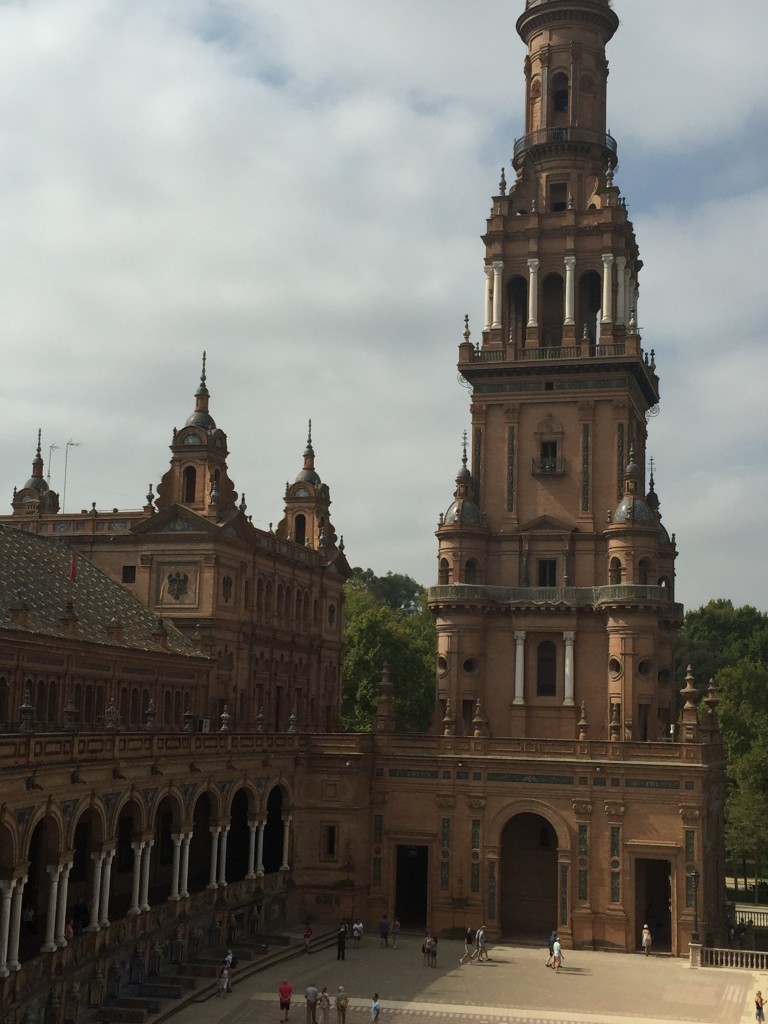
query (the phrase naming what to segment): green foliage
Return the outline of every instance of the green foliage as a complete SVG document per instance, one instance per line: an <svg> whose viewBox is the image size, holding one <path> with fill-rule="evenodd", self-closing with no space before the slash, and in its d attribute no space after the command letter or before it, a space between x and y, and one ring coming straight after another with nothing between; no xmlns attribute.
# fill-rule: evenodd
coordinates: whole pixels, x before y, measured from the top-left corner
<svg viewBox="0 0 768 1024"><path fill-rule="evenodd" d="M755 859L765 850L768 839L768 615L750 606L735 608L730 600L717 600L687 614L677 647L676 660L678 679L682 680L686 665L691 664L698 689L702 694L711 678L715 679L720 704L718 712L723 742L727 757L729 789L726 810L726 844L732 858Z"/></svg>
<svg viewBox="0 0 768 1024"><path fill-rule="evenodd" d="M383 577L376 577L372 571L356 568L346 585L345 618L346 623L342 691L342 724L347 730L369 731L375 716L379 685L384 664L388 664L393 688L393 712L396 732L422 732L428 728L434 705L434 671L436 651L435 621L426 606L426 590L408 576L390 573Z"/></svg>

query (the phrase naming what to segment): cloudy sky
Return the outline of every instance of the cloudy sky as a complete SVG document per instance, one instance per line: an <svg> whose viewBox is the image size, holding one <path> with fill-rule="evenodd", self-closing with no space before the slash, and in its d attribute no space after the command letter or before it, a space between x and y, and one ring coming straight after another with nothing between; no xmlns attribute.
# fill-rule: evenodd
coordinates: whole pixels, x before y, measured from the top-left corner
<svg viewBox="0 0 768 1024"><path fill-rule="evenodd" d="M170 433L191 413L203 349L207 349L211 411L229 438L231 474L259 527L281 518L284 483L299 470L310 416L319 472L332 490L334 521L353 564L408 573L427 585L435 580L437 516L450 503L462 432L469 425L468 394L457 384L456 359L465 312L478 337L482 310L482 234L492 195L522 127L523 47L513 28L523 0L388 0L382 4L347 0L0 0L0 308L2 337L0 483L9 512L12 489L27 479L40 425L54 489L62 491L65 443L70 440L66 509L139 507L168 464ZM663 392L649 442L665 524L679 538L678 598L693 608L718 595L768 610L764 531L768 497L766 296L768 220L768 80L763 67L768 10L765 0L740 0L736 24L717 0L614 0L623 25L610 46L609 127L619 144L618 184L627 198L642 253L640 318L645 348L655 348Z"/></svg>

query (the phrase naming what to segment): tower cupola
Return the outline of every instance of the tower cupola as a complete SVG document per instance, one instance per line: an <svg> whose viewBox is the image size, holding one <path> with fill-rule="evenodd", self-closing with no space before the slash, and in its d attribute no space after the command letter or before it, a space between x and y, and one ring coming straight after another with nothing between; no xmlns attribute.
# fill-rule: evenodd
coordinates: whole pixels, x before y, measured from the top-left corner
<svg viewBox="0 0 768 1024"><path fill-rule="evenodd" d="M22 488L14 490L12 505L14 515L27 515L33 513L57 513L59 509L59 496L50 487L44 476L44 464L41 452L41 432L39 428L35 458L33 459L31 475Z"/></svg>

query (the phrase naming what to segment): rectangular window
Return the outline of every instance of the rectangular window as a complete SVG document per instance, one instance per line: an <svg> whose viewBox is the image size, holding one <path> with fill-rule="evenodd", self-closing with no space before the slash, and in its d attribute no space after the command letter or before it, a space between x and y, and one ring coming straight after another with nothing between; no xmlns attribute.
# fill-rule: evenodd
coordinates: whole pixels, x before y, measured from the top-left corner
<svg viewBox="0 0 768 1024"><path fill-rule="evenodd" d="M136 582L136 565L124 565L122 568L122 582L131 584Z"/></svg>
<svg viewBox="0 0 768 1024"><path fill-rule="evenodd" d="M335 825L325 825L323 833L323 855L324 859L335 859L337 848L337 829Z"/></svg>
<svg viewBox="0 0 768 1024"><path fill-rule="evenodd" d="M556 572L557 566L556 559L538 559L538 586L548 588L556 586Z"/></svg>
<svg viewBox="0 0 768 1024"><path fill-rule="evenodd" d="M557 441L542 441L540 449L541 472L555 472L557 468Z"/></svg>
<svg viewBox="0 0 768 1024"><path fill-rule="evenodd" d="M551 183L549 189L549 208L550 212L561 212L567 209L567 183Z"/></svg>

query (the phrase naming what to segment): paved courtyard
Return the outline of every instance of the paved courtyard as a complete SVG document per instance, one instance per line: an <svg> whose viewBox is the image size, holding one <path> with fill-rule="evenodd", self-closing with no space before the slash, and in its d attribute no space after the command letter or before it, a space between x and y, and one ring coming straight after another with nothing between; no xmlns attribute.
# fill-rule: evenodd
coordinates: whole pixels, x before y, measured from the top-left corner
<svg viewBox="0 0 768 1024"><path fill-rule="evenodd" d="M181 1010L172 1024L278 1024L277 987L286 976L295 989L290 1019L295 1024L306 1024L304 991L311 982L333 994L342 983L351 999L346 1018L350 1024L368 1021L371 992L378 991L382 1004L381 1022L460 1021L520 1024L610 1024L639 1021L661 1024L743 1024L754 1019L753 994L757 987L768 991L768 977L761 978L746 971L711 969L690 970L683 961L663 957L567 951L560 975L545 967L546 951L505 945L490 948L490 963L459 966L463 943L441 940L436 970L422 965L420 936L404 935L396 948L381 949L376 938L368 937L359 950L348 949L345 962L337 962L335 948L324 949L238 981L235 972L233 993L223 1000L215 997ZM332 1008L329 1024L336 1024L336 1013Z"/></svg>

